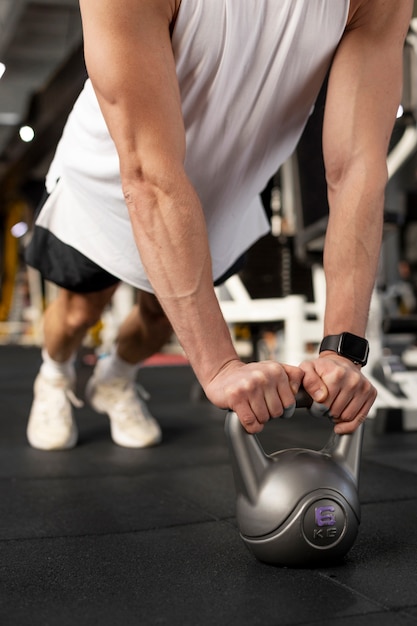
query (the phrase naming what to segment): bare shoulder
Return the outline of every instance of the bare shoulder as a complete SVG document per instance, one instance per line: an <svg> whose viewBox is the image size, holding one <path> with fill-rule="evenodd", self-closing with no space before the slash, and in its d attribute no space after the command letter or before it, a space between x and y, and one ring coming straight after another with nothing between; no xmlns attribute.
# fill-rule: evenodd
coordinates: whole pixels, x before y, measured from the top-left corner
<svg viewBox="0 0 417 626"><path fill-rule="evenodd" d="M358 29L366 30L367 33L377 36L389 33L397 33L402 36L404 29L408 28L412 16L413 8L413 0L351 0L346 30L347 32Z"/></svg>

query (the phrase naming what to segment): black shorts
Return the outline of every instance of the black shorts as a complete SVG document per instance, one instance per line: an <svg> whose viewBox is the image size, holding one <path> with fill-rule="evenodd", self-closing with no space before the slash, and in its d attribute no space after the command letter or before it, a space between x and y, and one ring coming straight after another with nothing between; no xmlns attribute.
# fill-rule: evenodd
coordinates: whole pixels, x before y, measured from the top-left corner
<svg viewBox="0 0 417 626"><path fill-rule="evenodd" d="M78 293L89 293L103 290L118 283L119 279L106 271L71 246L64 243L48 230L39 226L35 226L31 240L26 249L25 254L26 263L39 271L44 279L68 290Z"/></svg>
<svg viewBox="0 0 417 626"><path fill-rule="evenodd" d="M28 265L37 269L45 280L49 281L67 290L78 293L87 293L100 291L117 284L120 280L96 264L73 247L64 243L48 230L35 224L32 237L25 251L25 260ZM214 283L215 287L222 284L225 280L242 269L246 258L245 253L219 278ZM42 199L40 207L41 209L47 196Z"/></svg>

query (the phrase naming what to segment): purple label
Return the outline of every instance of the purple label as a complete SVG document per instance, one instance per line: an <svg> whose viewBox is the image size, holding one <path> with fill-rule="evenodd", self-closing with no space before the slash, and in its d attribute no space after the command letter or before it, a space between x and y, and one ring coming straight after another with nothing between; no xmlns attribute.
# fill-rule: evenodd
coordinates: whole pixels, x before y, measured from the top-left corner
<svg viewBox="0 0 417 626"><path fill-rule="evenodd" d="M332 506L324 506L320 507L315 507L315 520L316 526L320 527L327 526L332 526L336 525L335 508Z"/></svg>

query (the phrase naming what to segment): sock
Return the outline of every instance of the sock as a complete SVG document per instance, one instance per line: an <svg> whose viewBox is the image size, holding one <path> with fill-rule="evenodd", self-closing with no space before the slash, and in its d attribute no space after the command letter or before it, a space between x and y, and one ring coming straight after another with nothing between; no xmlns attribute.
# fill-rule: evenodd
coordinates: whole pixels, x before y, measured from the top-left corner
<svg viewBox="0 0 417 626"><path fill-rule="evenodd" d="M75 368L74 364L75 360L75 355L73 355L66 361L61 363L54 360L50 357L45 348L42 351L42 356L43 362L41 366L40 371L44 377L50 380L55 380L63 377L73 379L75 379Z"/></svg>
<svg viewBox="0 0 417 626"><path fill-rule="evenodd" d="M96 371L101 381L102 380L110 380L116 378L124 378L133 381L140 366L140 363L132 364L124 360L118 356L115 347L111 353L100 358L98 362Z"/></svg>

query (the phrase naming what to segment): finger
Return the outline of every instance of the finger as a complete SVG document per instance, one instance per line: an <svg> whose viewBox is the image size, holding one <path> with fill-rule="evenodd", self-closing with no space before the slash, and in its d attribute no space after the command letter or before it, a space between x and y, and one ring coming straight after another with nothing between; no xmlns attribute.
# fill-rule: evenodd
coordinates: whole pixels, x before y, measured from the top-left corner
<svg viewBox="0 0 417 626"><path fill-rule="evenodd" d="M282 417L287 410L286 416L290 413L289 408L295 405L295 399L290 387L288 380L283 380L280 384L268 386L263 390L259 390L259 393L251 395L250 402L251 408L259 422L263 424L272 418Z"/></svg>
<svg viewBox="0 0 417 626"><path fill-rule="evenodd" d="M282 366L287 375L292 393L295 396L299 390L304 377L304 372L301 368L285 364L282 364Z"/></svg>
<svg viewBox="0 0 417 626"><path fill-rule="evenodd" d="M269 421L273 414L267 404L264 394L257 393L252 395L250 399L250 406L255 418L259 423L263 425ZM278 410L282 413L283 408L280 402L275 402L274 405L279 407Z"/></svg>
<svg viewBox="0 0 417 626"><path fill-rule="evenodd" d="M285 417L291 416L295 408L295 399L287 379L279 385L273 386L269 386L265 389L260 389L256 392L251 394L249 402L253 413L256 417L257 421L264 424L272 418Z"/></svg>
<svg viewBox="0 0 417 626"><path fill-rule="evenodd" d="M258 421L254 413L249 405L247 405L242 407L233 409L236 413L238 417L240 422L247 432L251 434L255 434L261 432L263 428L263 424Z"/></svg>
<svg viewBox="0 0 417 626"><path fill-rule="evenodd" d="M374 387L364 377L365 385L365 389L364 393L358 395L352 403L347 408L336 422L335 429L334 429L336 433L341 434L353 432L357 427L365 421L376 398L377 393ZM355 404L356 402L361 403L358 409L356 408ZM353 417L350 412L352 409Z"/></svg>
<svg viewBox="0 0 417 626"><path fill-rule="evenodd" d="M281 416L282 419L290 419L294 415L296 407L296 403L294 403L286 408L285 407Z"/></svg>
<svg viewBox="0 0 417 626"><path fill-rule="evenodd" d="M277 363L272 364L268 363L266 368L262 371L257 371L254 379L256 384L252 386L248 395L251 408L259 421L263 424L271 418L281 417L285 409L295 405L295 399L285 367ZM298 368L287 366L292 370L292 374L296 379L294 386L296 390L299 385L298 381L302 378L303 372L297 372Z"/></svg>
<svg viewBox="0 0 417 626"><path fill-rule="evenodd" d="M354 432L361 424L366 421L368 413L362 412L356 416L354 420L348 422L344 421L341 421L336 424L334 428L334 432L339 435L350 434Z"/></svg>
<svg viewBox="0 0 417 626"><path fill-rule="evenodd" d="M317 417L320 419L327 418L333 420L331 421L335 421L331 413L330 408L323 404L314 401L309 410L311 414L315 417Z"/></svg>
<svg viewBox="0 0 417 626"><path fill-rule="evenodd" d="M295 411L296 406L295 393L289 385L285 390L277 387L276 393L276 397L273 398L273 402L268 401L268 405L270 412L271 418L282 418L287 419L293 416Z"/></svg>
<svg viewBox="0 0 417 626"><path fill-rule="evenodd" d="M284 379L278 386L278 391L283 408L282 414L279 416L285 419L293 416L296 406L296 401L295 397L299 390L305 373L298 367L285 364L282 364L283 371L286 373L287 380Z"/></svg>
<svg viewBox="0 0 417 626"><path fill-rule="evenodd" d="M376 391L367 379L361 375L358 382L357 376L350 376L349 381L344 383L343 386L330 406L331 412L334 417L339 418L344 421L354 421L358 415L363 414L367 415L376 397Z"/></svg>
<svg viewBox="0 0 417 626"><path fill-rule="evenodd" d="M325 382L315 369L313 361L304 361L300 366L300 368L304 373L302 381L303 386L306 391L312 398L312 399L318 403L325 403L329 396L329 390Z"/></svg>
<svg viewBox="0 0 417 626"><path fill-rule="evenodd" d="M373 396L371 399L367 399L358 409L356 408L357 404L355 401L355 409L352 408L354 403L351 403L342 414L339 418L332 420L336 423L335 432L342 432L346 431L347 425L351 424L354 429L359 425L365 421L368 415L374 400Z"/></svg>
<svg viewBox="0 0 417 626"><path fill-rule="evenodd" d="M358 396L353 396L349 399L343 398L343 400L339 400L341 393L332 405L331 410L333 416L339 418L340 421L352 421L356 419L357 415L364 412L364 405L365 403L362 395ZM340 405L336 407L337 404Z"/></svg>

